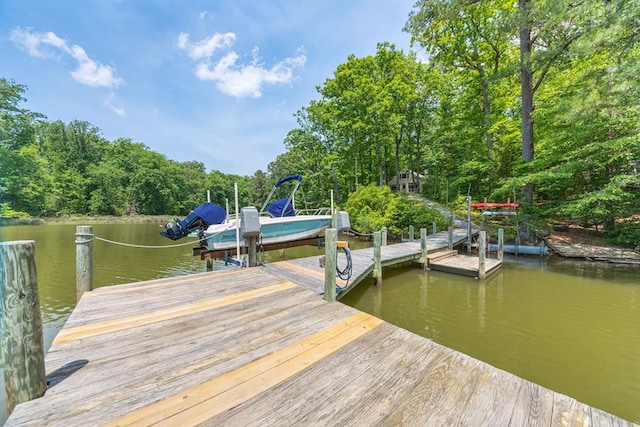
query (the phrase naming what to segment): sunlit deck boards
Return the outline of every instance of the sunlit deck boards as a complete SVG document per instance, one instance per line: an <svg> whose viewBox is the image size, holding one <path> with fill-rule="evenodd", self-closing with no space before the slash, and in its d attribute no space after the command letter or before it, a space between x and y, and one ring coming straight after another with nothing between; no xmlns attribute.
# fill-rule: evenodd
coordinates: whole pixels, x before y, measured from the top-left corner
<svg viewBox="0 0 640 427"><path fill-rule="evenodd" d="M320 294L324 292L324 268L320 266L320 258L324 255L320 254L316 256L285 261L270 263L264 266L270 271L282 277L286 277L290 280L300 280L301 284ZM421 255L421 248L419 239L409 242L392 244L381 247L382 266L385 267L411 261L417 261ZM338 279L338 286L348 286L339 296L343 296L357 284L372 273L374 266L373 248L351 250L353 269L352 276L347 283ZM427 237L427 250L431 252L446 249L448 245L448 233L444 231ZM456 229L453 235L454 246L467 239L466 230ZM338 258L338 267L342 269L346 264L345 254L339 253Z"/></svg>
<svg viewBox="0 0 640 427"><path fill-rule="evenodd" d="M448 257L429 262L429 269L432 270L478 278L479 272L479 262L477 257L462 255L457 255ZM485 276L487 277L497 271L502 266L502 261L490 258L485 258Z"/></svg>
<svg viewBox="0 0 640 427"><path fill-rule="evenodd" d="M260 268L211 273L99 289L84 295L46 357L47 373L76 364L77 370L49 389L44 397L18 406L7 422L7 426L42 425L86 426L91 425L174 425L187 424L255 426L276 425L621 425L624 421L548 390L339 303L328 303L311 291Z"/></svg>

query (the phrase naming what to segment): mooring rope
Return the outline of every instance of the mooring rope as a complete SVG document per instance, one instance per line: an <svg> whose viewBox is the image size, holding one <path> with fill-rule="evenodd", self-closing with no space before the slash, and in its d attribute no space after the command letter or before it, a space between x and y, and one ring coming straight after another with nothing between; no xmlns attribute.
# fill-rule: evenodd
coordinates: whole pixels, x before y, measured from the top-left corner
<svg viewBox="0 0 640 427"><path fill-rule="evenodd" d="M353 229L349 229L349 231L348 232L360 237L372 237L373 235L373 233L366 233L368 234L360 233L358 232Z"/></svg>
<svg viewBox="0 0 640 427"><path fill-rule="evenodd" d="M171 245L144 245L134 244L122 242L118 242L106 239L94 235L93 239L101 241L112 244L128 247L150 249L157 249L172 248L186 246L206 240L206 237L195 241L191 241L184 243L177 244Z"/></svg>
<svg viewBox="0 0 640 427"><path fill-rule="evenodd" d="M103 242L127 247L149 249L164 249L180 247L187 246L202 242L209 238L228 230L229 228L228 226L227 228L217 233L202 238L194 241L190 241L183 243L171 245L144 245L121 242L119 242L99 237L92 234L82 233L76 233L76 237L81 236L90 238L84 240L76 240L75 243L86 243L95 240L103 241Z"/></svg>

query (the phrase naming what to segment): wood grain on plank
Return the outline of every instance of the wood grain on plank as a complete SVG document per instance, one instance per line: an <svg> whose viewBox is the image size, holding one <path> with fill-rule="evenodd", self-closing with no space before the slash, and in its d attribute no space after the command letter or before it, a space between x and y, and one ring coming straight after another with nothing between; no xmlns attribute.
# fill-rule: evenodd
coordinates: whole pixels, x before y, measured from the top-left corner
<svg viewBox="0 0 640 427"><path fill-rule="evenodd" d="M92 381L92 388L78 388L70 384L67 388L63 382L53 390L57 394L49 398L59 407L67 407L66 411L54 414L56 421L71 425L93 425L116 414L121 414L145 407L152 403L175 395L177 391L195 387L204 381L234 370L299 341L301 337L314 334L340 319L352 316L355 310L336 304L329 304L311 295L309 299L322 303L315 308L303 307L296 314L297 306L290 306L286 313L292 313L292 317L284 316L272 322L269 316L265 317L265 322L233 323L237 328L222 335L215 333L203 333L191 343L174 342L174 337L169 336L163 341L160 336L152 343L142 342L137 346L141 351L144 347L147 352L106 363L96 363L92 360L79 374L89 379L103 377L98 381ZM105 377L99 373L109 373ZM74 419L82 421L74 424ZM171 347L165 344L172 341Z"/></svg>
<svg viewBox="0 0 640 427"><path fill-rule="evenodd" d="M310 268L295 264L289 261L278 261L277 265L296 272L315 277L324 280L325 276L324 275L324 271L317 271ZM340 287L344 286L347 282L339 278L336 278L336 282Z"/></svg>
<svg viewBox="0 0 640 427"><path fill-rule="evenodd" d="M352 381L357 373L367 371L378 364L383 363L389 352L401 346L404 336L398 333L398 329L385 323L366 334L366 339L356 340L336 352L329 358L322 359L299 374L278 385L267 393L257 396L211 420L212 424L219 425L244 427L250 425L264 425L266 420L273 424L286 423L292 424L296 420L313 411L318 405L327 404L342 408L343 402L333 398L334 391L346 383Z"/></svg>
<svg viewBox="0 0 640 427"><path fill-rule="evenodd" d="M583 427L591 427L591 414L590 407L567 396L555 392L554 397L552 413L551 427L566 427L570 426Z"/></svg>
<svg viewBox="0 0 640 427"><path fill-rule="evenodd" d="M511 419L511 425L521 426L538 425L548 425L551 423L554 397L554 392L534 383L524 381L515 399L515 404Z"/></svg>
<svg viewBox="0 0 640 427"><path fill-rule="evenodd" d="M383 323L380 319L363 313L358 313L317 333L245 366L204 383L190 390L107 424L113 426L128 425L140 423L148 425L154 423L161 425L174 425L186 422L197 424L205 421L219 413L235 406L283 381L321 359L329 355Z"/></svg>
<svg viewBox="0 0 640 427"><path fill-rule="evenodd" d="M200 282L212 280L239 273L235 270L212 273L202 273L183 277L171 278L165 278L137 283L135 286L130 284L124 285L117 285L106 287L98 288L90 292L83 294L83 297L91 298L92 297L101 297L107 295L135 292L180 285L196 282Z"/></svg>
<svg viewBox="0 0 640 427"><path fill-rule="evenodd" d="M63 329L54 340L54 344L58 344L74 340L105 333L138 326L191 314L195 312L208 310L226 305L233 304L251 298L256 298L271 293L280 291L297 286L290 282L284 281L274 285L242 293L180 306L172 307L154 312L120 318L108 321L72 328Z"/></svg>

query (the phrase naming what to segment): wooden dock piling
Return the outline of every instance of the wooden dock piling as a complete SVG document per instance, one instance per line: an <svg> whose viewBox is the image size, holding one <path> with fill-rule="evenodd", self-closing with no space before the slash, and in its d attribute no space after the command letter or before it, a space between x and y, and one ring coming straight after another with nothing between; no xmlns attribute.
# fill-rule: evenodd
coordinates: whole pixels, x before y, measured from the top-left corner
<svg viewBox="0 0 640 427"><path fill-rule="evenodd" d="M248 242L248 265L249 267L253 267L257 266L257 237L253 236L247 238Z"/></svg>
<svg viewBox="0 0 640 427"><path fill-rule="evenodd" d="M336 301L336 277L337 255L337 229L333 228L325 229L325 264L324 268L325 276L325 280L324 299L331 302Z"/></svg>
<svg viewBox="0 0 640 427"><path fill-rule="evenodd" d="M382 231L377 231L373 233L374 246L373 249L374 261L374 265L372 275L376 284L382 284L382 266L381 255L382 235Z"/></svg>
<svg viewBox="0 0 640 427"><path fill-rule="evenodd" d="M478 276L478 280L484 280L486 276L486 267L485 263L486 247L486 231L480 231L479 236L479 242L478 253L479 257Z"/></svg>
<svg viewBox="0 0 640 427"><path fill-rule="evenodd" d="M0 243L0 302L2 309L2 346L4 362L4 375L7 398L7 413L11 414L16 405L43 396L46 389L46 381L42 324L37 283L37 275L35 259L35 241L14 241Z"/></svg>
<svg viewBox="0 0 640 427"><path fill-rule="evenodd" d="M502 261L504 257L504 229L500 228L499 230L498 228L498 239L497 258L498 260Z"/></svg>
<svg viewBox="0 0 640 427"><path fill-rule="evenodd" d="M77 226L76 231L76 287L77 301L79 301L84 292L93 290L92 246L93 236L92 230L92 226Z"/></svg>
<svg viewBox="0 0 640 427"><path fill-rule="evenodd" d="M427 232L426 228L421 228L420 231L421 254L421 257L419 262L421 266L422 269L424 270L428 269L428 261L427 238Z"/></svg>

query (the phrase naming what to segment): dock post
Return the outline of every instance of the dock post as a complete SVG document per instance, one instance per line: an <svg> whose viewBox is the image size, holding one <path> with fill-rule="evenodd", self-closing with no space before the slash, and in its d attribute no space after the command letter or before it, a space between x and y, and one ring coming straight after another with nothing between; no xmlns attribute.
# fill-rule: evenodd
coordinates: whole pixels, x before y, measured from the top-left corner
<svg viewBox="0 0 640 427"><path fill-rule="evenodd" d="M504 231L502 228L498 229L498 241L497 258L498 260L502 261L504 256Z"/></svg>
<svg viewBox="0 0 640 427"><path fill-rule="evenodd" d="M467 242L469 249L469 253L471 249L472 240L471 225L471 202L472 198L469 194L466 199L467 201L467 221L466 225L467 233Z"/></svg>
<svg viewBox="0 0 640 427"><path fill-rule="evenodd" d="M486 231L480 231L479 235L480 237L478 251L479 257L478 280L485 280L485 265L486 243Z"/></svg>
<svg viewBox="0 0 640 427"><path fill-rule="evenodd" d="M453 228L454 227L450 226L448 228L448 249L449 251L453 250Z"/></svg>
<svg viewBox="0 0 640 427"><path fill-rule="evenodd" d="M373 233L374 243L373 254L374 252L374 269L372 274L376 284L377 285L382 283L382 272L381 253L382 235L382 231L377 231Z"/></svg>
<svg viewBox="0 0 640 427"><path fill-rule="evenodd" d="M427 232L426 228L422 228L421 227L420 232L421 254L420 263L423 270L428 268L428 261L427 238Z"/></svg>
<svg viewBox="0 0 640 427"><path fill-rule="evenodd" d="M30 241L0 242L0 296L2 328L2 347L4 362L4 376L7 399L7 414L11 414L16 405L43 396L46 390L46 379L42 323L37 283L37 275L35 259L35 241Z"/></svg>
<svg viewBox="0 0 640 427"><path fill-rule="evenodd" d="M435 221L432 223L433 233L434 234L438 233L437 232L437 225Z"/></svg>
<svg viewBox="0 0 640 427"><path fill-rule="evenodd" d="M92 240L93 242L92 226L77 226L76 229L76 289L77 301L79 301L85 291L89 291L93 290L92 252Z"/></svg>
<svg viewBox="0 0 640 427"><path fill-rule="evenodd" d="M251 267L255 267L257 264L257 237L253 236L255 237L249 237L248 240L248 266Z"/></svg>
<svg viewBox="0 0 640 427"><path fill-rule="evenodd" d="M332 223L331 228L337 229L338 227L338 211L335 207L334 209L333 207L331 215L332 217Z"/></svg>
<svg viewBox="0 0 640 427"><path fill-rule="evenodd" d="M325 230L325 280L324 299L331 302L336 301L336 278L337 256L337 229L331 228Z"/></svg>
<svg viewBox="0 0 640 427"><path fill-rule="evenodd" d="M412 242L414 241L414 227L413 225L409 225L409 241Z"/></svg>
<svg viewBox="0 0 640 427"><path fill-rule="evenodd" d="M382 227L381 232L381 246L386 246L387 244L387 239L388 231L387 227Z"/></svg>

